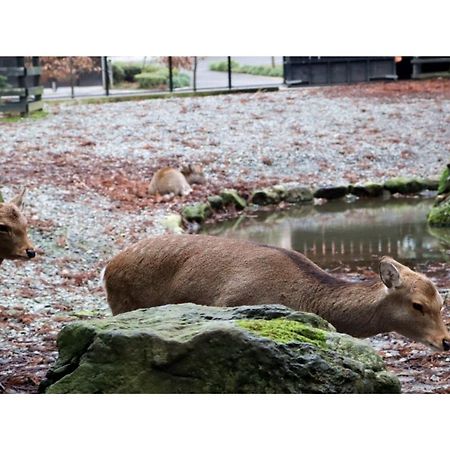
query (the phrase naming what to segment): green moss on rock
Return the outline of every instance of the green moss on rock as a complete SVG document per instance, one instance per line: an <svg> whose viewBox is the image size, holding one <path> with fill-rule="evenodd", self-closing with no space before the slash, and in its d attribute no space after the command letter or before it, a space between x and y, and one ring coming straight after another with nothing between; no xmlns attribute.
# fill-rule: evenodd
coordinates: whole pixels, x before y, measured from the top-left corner
<svg viewBox="0 0 450 450"><path fill-rule="evenodd" d="M378 197L382 195L384 189L382 184L374 183L367 183L363 185L356 185L350 187L350 193L359 197Z"/></svg>
<svg viewBox="0 0 450 450"><path fill-rule="evenodd" d="M232 205L233 205L238 209L244 209L247 205L246 200L241 197L235 189L224 189L220 194L221 197L225 206Z"/></svg>
<svg viewBox="0 0 450 450"><path fill-rule="evenodd" d="M308 343L320 347L325 347L326 339L326 332L320 329L315 328L307 324L291 320L282 319L264 320L260 319L258 320L243 320L236 322L239 326L259 335L281 343L295 342L295 341Z"/></svg>
<svg viewBox="0 0 450 450"><path fill-rule="evenodd" d="M210 205L206 203L198 203L193 205L187 206L182 210L182 215L187 221L201 223L205 221L212 213Z"/></svg>
<svg viewBox="0 0 450 450"><path fill-rule="evenodd" d="M384 184L384 188L393 194L395 193L399 193L404 195L417 193L423 190L423 186L419 180L412 178L411 179L402 177L397 177L386 181Z"/></svg>
<svg viewBox="0 0 450 450"><path fill-rule="evenodd" d="M438 194L450 193L450 165L449 163L442 173L440 179L439 178L438 190Z"/></svg>
<svg viewBox="0 0 450 450"><path fill-rule="evenodd" d="M216 210L222 209L224 205L224 202L222 197L218 195L214 195L212 196L208 196L207 200L211 207L212 208Z"/></svg>
<svg viewBox="0 0 450 450"><path fill-rule="evenodd" d="M437 227L450 227L450 194L446 199L439 203L433 206L428 214L427 219L429 225Z"/></svg>

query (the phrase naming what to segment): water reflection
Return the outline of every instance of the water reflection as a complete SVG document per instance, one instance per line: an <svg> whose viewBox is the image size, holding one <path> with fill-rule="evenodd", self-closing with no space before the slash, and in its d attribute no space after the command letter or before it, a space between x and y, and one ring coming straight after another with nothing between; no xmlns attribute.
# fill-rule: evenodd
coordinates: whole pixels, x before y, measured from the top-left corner
<svg viewBox="0 0 450 450"><path fill-rule="evenodd" d="M258 213L251 217L206 227L204 233L250 240L300 251L323 268L330 269L347 266L353 269L363 266L373 267L380 256L389 255L412 267L417 267L432 262L448 262L450 258L450 234L448 230L430 229L426 222L426 215L432 205L433 199L394 199L388 200L360 200L351 204L341 201L335 201L319 206L310 205L276 213Z"/></svg>

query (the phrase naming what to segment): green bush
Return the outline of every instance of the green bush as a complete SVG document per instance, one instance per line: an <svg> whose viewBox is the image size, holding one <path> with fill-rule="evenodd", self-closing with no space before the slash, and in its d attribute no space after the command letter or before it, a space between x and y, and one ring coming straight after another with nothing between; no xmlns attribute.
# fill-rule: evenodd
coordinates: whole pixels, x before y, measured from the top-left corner
<svg viewBox="0 0 450 450"><path fill-rule="evenodd" d="M114 83L120 83L124 81L125 79L125 72L121 64L114 63L112 67L113 71L113 79Z"/></svg>
<svg viewBox="0 0 450 450"><path fill-rule="evenodd" d="M117 62L113 64L113 75L114 81L118 83L126 81L127 82L134 82L134 76L142 72L142 68L143 68L141 64L133 63L129 63Z"/></svg>
<svg viewBox="0 0 450 450"><path fill-rule="evenodd" d="M169 85L169 71L167 67L161 66L147 66L145 71L135 76L135 81L139 83L139 88L146 89L165 87ZM190 85L190 78L188 74L180 73L178 69L173 69L173 84L174 88L178 88L188 86Z"/></svg>
<svg viewBox="0 0 450 450"><path fill-rule="evenodd" d="M162 72L145 72L135 75L134 79L138 82L139 88L146 89L160 87L166 84L167 76Z"/></svg>
<svg viewBox="0 0 450 450"><path fill-rule="evenodd" d="M237 61L231 60L231 67L233 72L238 73L245 73L249 74L262 76L281 77L283 76L283 70L282 66L274 66L276 67L262 65L258 66L245 65L241 66ZM216 63L212 63L209 65L209 69L215 71L228 71L228 65L227 61L223 61Z"/></svg>
<svg viewBox="0 0 450 450"><path fill-rule="evenodd" d="M228 71L228 62L226 61L219 61L221 62L212 63L209 65L209 69L215 71ZM233 60L231 60L231 67L233 71L239 67L239 63Z"/></svg>

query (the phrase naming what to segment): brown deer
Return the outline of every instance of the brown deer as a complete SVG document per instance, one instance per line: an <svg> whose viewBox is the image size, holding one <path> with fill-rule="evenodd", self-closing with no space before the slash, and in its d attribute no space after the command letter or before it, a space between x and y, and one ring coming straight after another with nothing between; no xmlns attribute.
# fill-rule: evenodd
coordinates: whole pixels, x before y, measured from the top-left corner
<svg viewBox="0 0 450 450"><path fill-rule="evenodd" d="M21 193L17 195L7 203L0 203L0 265L4 259L18 259L27 260L35 257L35 252L31 243L27 235L27 222L20 209L25 191L25 188Z"/></svg>
<svg viewBox="0 0 450 450"><path fill-rule="evenodd" d="M195 184L205 184L206 180L203 170L202 165L198 164L189 164L182 167L181 172L185 177L187 181L190 185Z"/></svg>
<svg viewBox="0 0 450 450"><path fill-rule="evenodd" d="M441 316L443 300L432 282L425 276L412 270L389 257L382 257L379 264L380 280L361 282L350 282L333 277L298 252L244 241L200 235L166 235L147 239L133 245L113 258L107 265L102 276L108 302L114 315L135 309L188 302L213 306L229 306L267 304L282 304L294 309L318 314L335 326L338 331L358 337L366 337L381 333L393 331L428 345L436 350L450 350L450 336Z"/></svg>
<svg viewBox="0 0 450 450"><path fill-rule="evenodd" d="M158 170L153 176L148 188L149 195L161 195L170 194L183 196L189 194L192 190L184 175L179 171L175 169L167 167Z"/></svg>

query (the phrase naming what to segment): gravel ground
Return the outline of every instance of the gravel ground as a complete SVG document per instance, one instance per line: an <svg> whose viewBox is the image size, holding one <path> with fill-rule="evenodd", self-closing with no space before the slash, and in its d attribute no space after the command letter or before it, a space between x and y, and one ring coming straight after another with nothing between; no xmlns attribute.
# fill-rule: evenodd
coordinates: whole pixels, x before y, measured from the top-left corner
<svg viewBox="0 0 450 450"><path fill-rule="evenodd" d="M296 181L311 186L367 181L381 181L395 175L437 177L450 156L450 81L435 81L284 90L280 92L156 100L90 105L69 103L48 106L49 116L43 119L0 124L0 187L6 200L24 185L28 190L25 211L30 223L30 233L40 256L29 263L4 262L0 269L0 390L7 392L36 392L36 387L55 357L55 336L63 324L79 318L109 315L98 281L100 271L108 259L129 244L145 236L165 232L160 220L169 212L180 210L181 202L188 203L201 199L226 187L235 187L245 193L254 188L281 182ZM189 161L203 163L208 181L185 198L159 203L145 193L153 171L164 165L178 166ZM388 339L387 344L394 352L406 347L404 341ZM416 391L442 391L442 385L437 384Z"/></svg>

